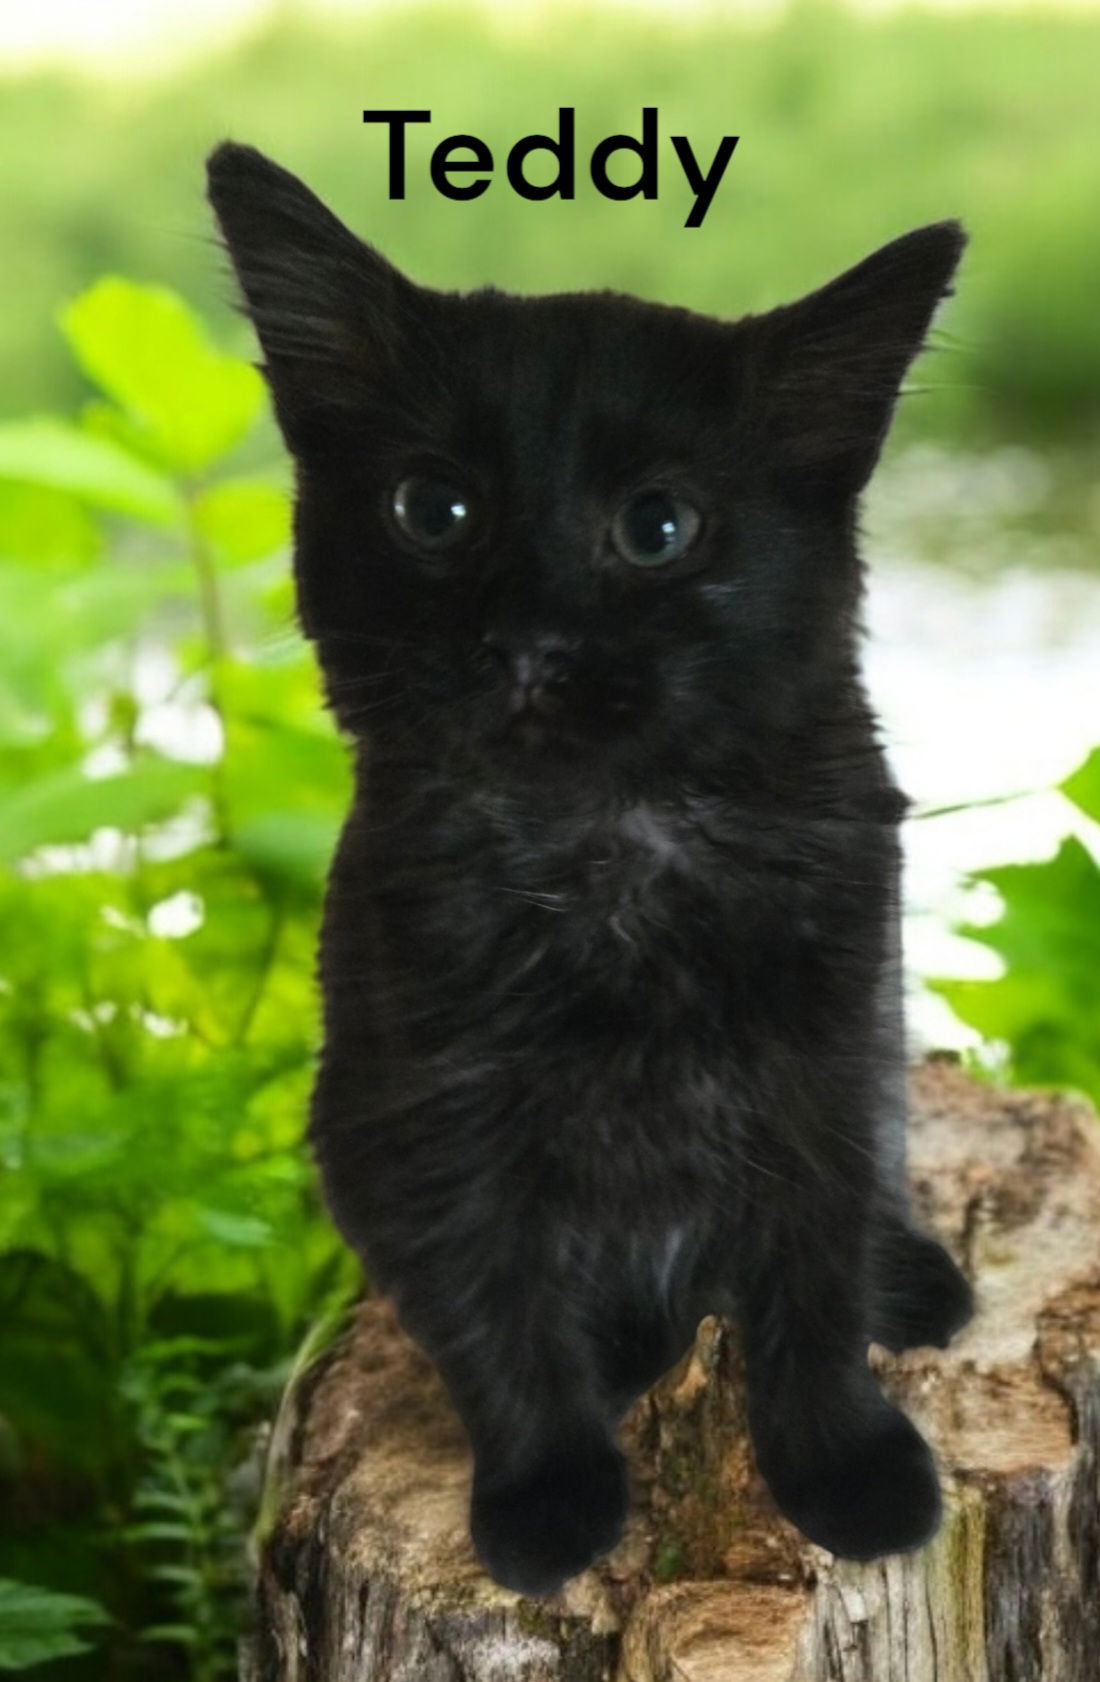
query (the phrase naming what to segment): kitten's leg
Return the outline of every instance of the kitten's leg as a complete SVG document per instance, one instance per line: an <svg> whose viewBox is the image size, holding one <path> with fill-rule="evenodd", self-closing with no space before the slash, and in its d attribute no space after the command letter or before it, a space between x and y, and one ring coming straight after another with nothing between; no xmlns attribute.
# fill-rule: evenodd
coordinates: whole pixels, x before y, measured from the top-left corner
<svg viewBox="0 0 1100 1682"><path fill-rule="evenodd" d="M466 1301L459 1336L451 1316L444 1323L402 1305L402 1320L435 1361L467 1429L475 1460L469 1524L475 1548L488 1573L503 1586L531 1595L549 1595L614 1547L622 1532L629 1496L625 1459L612 1440L610 1419L595 1388L596 1354L575 1329L571 1334L551 1308L542 1314L514 1281L504 1292L484 1294L475 1309ZM456 1265L451 1278L462 1277Z"/></svg>
<svg viewBox="0 0 1100 1682"><path fill-rule="evenodd" d="M417 1134L411 1121L404 1122L403 1157L395 1148L366 1157L359 1139L347 1128L315 1125L313 1135L329 1207L349 1242L360 1250L375 1285L393 1296L402 1324L435 1363L465 1426L475 1460L470 1527L477 1552L489 1573L503 1585L530 1594L549 1594L614 1546L621 1532L629 1499L625 1463L612 1438L613 1417L599 1386L597 1353L570 1306L572 1292L554 1264L544 1225L515 1221L510 1196L488 1175L480 1188L460 1179L457 1207L448 1183L437 1200L425 1192L444 1128L434 1119L422 1168L408 1147ZM327 1118L354 1112L347 1068L331 1060L316 1088Z"/></svg>
<svg viewBox="0 0 1100 1682"><path fill-rule="evenodd" d="M524 1463L503 1464L494 1450L475 1446L475 1470L471 1502L471 1535L479 1558L491 1576L502 1585L533 1596L549 1595L614 1547L621 1536L628 1503L626 1463L600 1420L549 1420L541 1445Z"/></svg>
<svg viewBox="0 0 1100 1682"><path fill-rule="evenodd" d="M775 1200L742 1300L751 1429L758 1466L781 1510L812 1540L845 1558L864 1559L920 1547L936 1532L941 1510L938 1482L930 1450L908 1419L882 1396L867 1364L865 1199L830 1195L819 1185L813 1197L790 1195Z"/></svg>
<svg viewBox="0 0 1100 1682"><path fill-rule="evenodd" d="M655 1294L652 1279L624 1275L622 1296L608 1290L611 1265L600 1268L601 1306L595 1322L589 1307L584 1331L550 1340L551 1313L544 1315L544 1344L532 1386L537 1397L523 1403L525 1429L535 1428L535 1439L517 1453L518 1432L509 1431L510 1451L503 1456L486 1436L483 1417L470 1427L477 1454L470 1527L480 1558L497 1581L532 1594L552 1593L565 1580L611 1549L620 1537L628 1498L625 1464L609 1434L633 1402L690 1348L699 1314L672 1313L667 1278ZM555 1391L562 1397L556 1408L548 1404ZM513 1351L510 1378L519 1378Z"/></svg>
<svg viewBox="0 0 1100 1682"><path fill-rule="evenodd" d="M967 1324L974 1311L973 1293L969 1283L945 1248L935 1239L913 1228L899 1211L883 1209L874 1220L872 1251L872 1285L868 1336L895 1353L926 1345L945 1348L955 1333Z"/></svg>

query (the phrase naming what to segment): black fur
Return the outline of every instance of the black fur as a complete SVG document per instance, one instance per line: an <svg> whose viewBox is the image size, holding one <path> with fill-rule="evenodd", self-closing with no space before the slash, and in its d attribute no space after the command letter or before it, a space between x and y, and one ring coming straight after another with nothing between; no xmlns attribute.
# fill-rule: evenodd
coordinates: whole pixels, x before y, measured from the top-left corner
<svg viewBox="0 0 1100 1682"><path fill-rule="evenodd" d="M331 873L322 945L325 1039L311 1133L334 1218L443 1374L474 1446L471 1530L482 1561L502 1584L547 1594L616 1542L627 1505L626 1469L612 1436L625 1408L687 1349L703 1313L742 1317L757 1460L782 1509L815 1541L857 1559L923 1544L938 1524L939 1492L929 1449L869 1373L867 1343L944 1342L970 1314L970 1290L942 1248L909 1226L903 1164L904 1089L897 945L900 795L883 760L859 674L856 497L875 463L901 381L955 268L964 238L954 222L909 233L802 302L731 324L609 293L519 298L488 289L458 296L415 286L351 234L294 178L251 149L226 143L210 159L210 194L261 341L278 418L297 462L296 573L303 626L316 643L333 712L357 745L357 793ZM699 538L681 559L642 569L622 560L607 536L616 509L654 484L687 500L703 518ZM469 538L439 554L406 537L392 514L394 487L416 470L460 484L473 511Z"/></svg>

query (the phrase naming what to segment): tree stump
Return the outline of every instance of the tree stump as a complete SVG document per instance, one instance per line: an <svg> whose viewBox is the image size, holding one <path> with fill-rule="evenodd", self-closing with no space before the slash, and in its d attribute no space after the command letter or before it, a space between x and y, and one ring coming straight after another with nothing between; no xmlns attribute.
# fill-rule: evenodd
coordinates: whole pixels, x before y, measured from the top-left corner
<svg viewBox="0 0 1100 1682"><path fill-rule="evenodd" d="M551 1601L526 1600L493 1584L479 1568L468 1541L466 1511L470 1463L462 1431L430 1365L403 1334L385 1300L364 1302L346 1333L292 1386L273 1439L278 1511L258 1556L256 1632L244 1660L245 1682L1094 1682L1100 1671L1100 1133L1093 1113L1074 1099L983 1088L944 1061L931 1061L912 1074L911 1175L917 1213L950 1247L977 1287L979 1314L948 1352L871 1353L885 1387L928 1435L943 1473L946 1515L941 1534L922 1552L862 1565L839 1561L806 1541L779 1516L755 1470L745 1427L735 1327L706 1320L691 1355L634 1409L622 1432L636 1486L633 1519L618 1550Z"/></svg>

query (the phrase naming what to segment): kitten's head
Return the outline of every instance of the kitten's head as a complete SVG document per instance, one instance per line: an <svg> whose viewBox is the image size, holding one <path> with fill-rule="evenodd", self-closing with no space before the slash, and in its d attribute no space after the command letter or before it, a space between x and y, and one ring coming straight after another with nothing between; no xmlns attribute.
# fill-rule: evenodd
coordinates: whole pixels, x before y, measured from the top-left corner
<svg viewBox="0 0 1100 1682"><path fill-rule="evenodd" d="M814 709L827 711L853 670L859 571L854 545L854 501L876 462L902 379L948 286L964 241L957 223L943 222L905 235L802 301L733 324L607 292L521 298L486 289L463 295L419 287L349 232L300 181L250 148L225 143L209 159L210 195L262 349L278 420L297 465L296 571L303 628L317 642L332 704L344 726L390 750L435 754L515 777L562 767L585 779L767 748Z"/></svg>

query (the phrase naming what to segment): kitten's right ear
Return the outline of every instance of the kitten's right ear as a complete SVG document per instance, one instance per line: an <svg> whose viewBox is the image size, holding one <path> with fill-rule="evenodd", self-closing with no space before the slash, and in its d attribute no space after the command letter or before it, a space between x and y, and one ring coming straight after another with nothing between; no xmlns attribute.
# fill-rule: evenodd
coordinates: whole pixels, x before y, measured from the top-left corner
<svg viewBox="0 0 1100 1682"><path fill-rule="evenodd" d="M751 330L758 336L759 403L765 433L799 475L850 495L859 491L872 471L888 429L902 378L923 345L937 305L950 294L952 278L967 238L957 221L947 221L919 228L896 239L809 296L756 318Z"/></svg>
<svg viewBox="0 0 1100 1682"><path fill-rule="evenodd" d="M293 448L324 415L352 407L368 381L396 356L401 321L419 290L377 252L356 237L299 179L252 147L227 141L216 147L207 161L208 195L263 351L265 370L282 430Z"/></svg>

